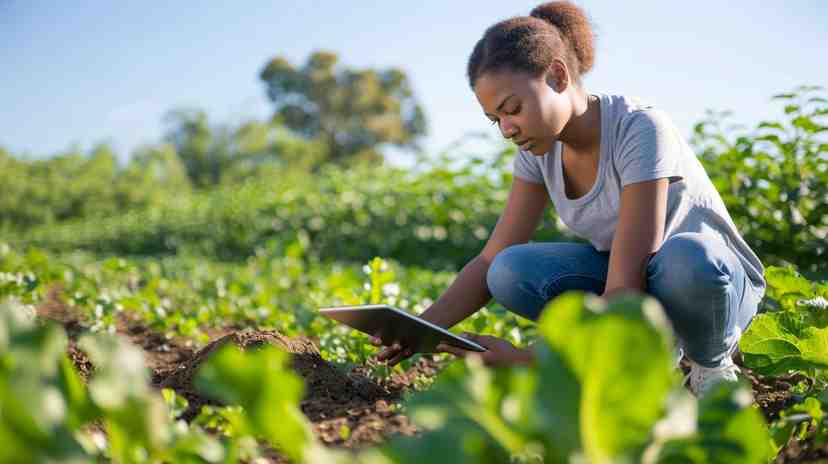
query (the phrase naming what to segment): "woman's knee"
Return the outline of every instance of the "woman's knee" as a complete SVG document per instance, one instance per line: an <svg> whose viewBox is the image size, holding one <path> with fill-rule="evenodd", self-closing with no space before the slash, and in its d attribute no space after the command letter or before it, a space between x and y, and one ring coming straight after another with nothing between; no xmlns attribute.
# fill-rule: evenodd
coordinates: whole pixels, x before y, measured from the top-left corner
<svg viewBox="0 0 828 464"><path fill-rule="evenodd" d="M544 303L541 297L532 291L528 278L522 270L526 270L527 260L531 258L531 250L524 244L508 246L497 254L490 265L486 276L486 280L489 291L496 302L513 312L530 319L535 319Z"/></svg>
<svg viewBox="0 0 828 464"><path fill-rule="evenodd" d="M520 271L521 267L521 263L525 257L523 249L526 245L512 245L500 251L495 257L489 267L487 272L486 279L487 285L492 296L495 300L502 304L506 300L511 300L510 296L515 290L518 283L522 280Z"/></svg>
<svg viewBox="0 0 828 464"><path fill-rule="evenodd" d="M724 256L721 256L719 244L706 239L699 234L689 234L678 234L665 241L650 263L653 268L649 279L648 286L665 296L680 294L687 296L722 291L731 281L732 273Z"/></svg>

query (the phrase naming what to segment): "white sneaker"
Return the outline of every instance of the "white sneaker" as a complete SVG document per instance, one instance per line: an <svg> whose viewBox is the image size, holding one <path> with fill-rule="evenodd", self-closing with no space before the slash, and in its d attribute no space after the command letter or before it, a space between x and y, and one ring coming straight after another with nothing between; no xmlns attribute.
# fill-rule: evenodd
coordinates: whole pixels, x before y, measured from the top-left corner
<svg viewBox="0 0 828 464"><path fill-rule="evenodd" d="M734 382L738 381L737 375L740 371L739 367L734 363L730 357L727 357L724 365L712 368L699 365L689 357L690 371L685 377L684 381L693 395L697 397L701 397L720 381L725 381Z"/></svg>

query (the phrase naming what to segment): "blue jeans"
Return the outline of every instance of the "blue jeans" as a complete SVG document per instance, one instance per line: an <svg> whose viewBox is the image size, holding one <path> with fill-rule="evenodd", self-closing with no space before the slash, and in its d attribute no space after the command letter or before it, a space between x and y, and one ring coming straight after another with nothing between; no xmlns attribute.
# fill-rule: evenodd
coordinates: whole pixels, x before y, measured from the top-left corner
<svg viewBox="0 0 828 464"><path fill-rule="evenodd" d="M721 365L734 351L739 339L756 313L762 296L751 284L738 258L719 239L697 233L679 233L667 239L647 263L647 292L661 302L672 325L678 341L689 358L703 366L714 367ZM512 312L536 321L541 311L550 300L568 290L579 290L601 295L604 291L608 270L609 252L598 252L591 244L565 243L531 243L511 246L501 251L492 262L487 274L488 288L494 299Z"/></svg>

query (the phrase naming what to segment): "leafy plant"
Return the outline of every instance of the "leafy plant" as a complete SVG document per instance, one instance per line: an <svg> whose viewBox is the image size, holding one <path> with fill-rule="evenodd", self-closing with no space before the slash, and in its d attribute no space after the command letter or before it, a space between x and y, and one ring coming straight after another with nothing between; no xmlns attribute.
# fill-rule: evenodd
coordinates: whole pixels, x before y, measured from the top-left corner
<svg viewBox="0 0 828 464"><path fill-rule="evenodd" d="M784 104L785 121L762 121L751 133L737 132L723 127L731 112L709 113L707 119L695 125L693 142L710 177L722 197L740 232L763 260L774 265L795 264L811 278L828 279L828 265L826 245L828 236L828 143L825 136L827 130L828 100L822 95L824 88L816 86L799 86L791 92L774 95L773 100Z"/></svg>
<svg viewBox="0 0 828 464"><path fill-rule="evenodd" d="M813 377L828 368L828 312L819 306L805 303L828 295L828 286L824 284L815 284L808 281L791 268L769 267L766 271L768 302L765 312L756 316L747 331L740 340L740 348L746 365L762 375L781 375L793 370L803 371Z"/></svg>
<svg viewBox="0 0 828 464"><path fill-rule="evenodd" d="M699 401L696 432L688 437L669 440L660 448L655 461L662 464L689 463L751 464L769 461L775 454L771 448L769 431L759 411L752 407L753 396L748 386L736 383L722 382Z"/></svg>
<svg viewBox="0 0 828 464"><path fill-rule="evenodd" d="M242 406L243 413L231 416L233 428L242 434L263 438L296 461L301 461L304 449L313 438L306 420L297 407L303 391L303 384L296 375L289 371L286 365L287 353L270 346L250 352L244 352L234 345L228 344L219 349L200 369L195 381L197 388L212 397L227 403Z"/></svg>

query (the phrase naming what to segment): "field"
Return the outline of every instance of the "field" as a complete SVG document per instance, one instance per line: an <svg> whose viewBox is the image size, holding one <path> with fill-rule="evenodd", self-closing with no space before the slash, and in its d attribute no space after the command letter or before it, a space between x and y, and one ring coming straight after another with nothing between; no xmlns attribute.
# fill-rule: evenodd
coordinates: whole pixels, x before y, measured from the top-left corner
<svg viewBox="0 0 828 464"><path fill-rule="evenodd" d="M415 459L424 451L405 448L424 445L430 440L441 442L439 426L435 432L411 419L410 407L427 417L432 408L458 409L458 418L447 418L443 428L462 418L466 429L451 431L465 437L492 434L467 451L466 460L482 459L498 442L497 424L515 421L504 409L514 394L504 387L522 379L530 373L509 369L493 374L483 367L451 362L447 355L418 356L394 370L368 361L372 350L360 334L335 327L324 318L292 313L267 314L254 304L266 294L287 296L298 289L305 295L323 295L335 291L320 281L334 282L344 302L394 301L395 295L412 293L403 282L410 271L378 259L355 271L345 268L324 278L320 271L308 282L283 282L267 289L260 283L287 263L262 258L226 269L238 277L206 282L191 279L200 273L175 259L164 262L164 269L152 271L152 262L134 263L116 258L101 262L74 257L74 265L51 265L47 256L33 252L24 257L4 247L3 265L14 267L27 263L40 271L40 275L63 276L53 281L37 281L31 274L6 273L4 291L30 303L40 321L55 322L66 334L64 349L89 395L82 402L104 403L85 412L95 419L78 428L75 436L107 437L121 420L141 417L139 406L159 402L163 392L166 419L146 417L146 422L123 425L142 433L131 436L119 451L114 439L100 441L111 447L85 449L89 453L130 461L129 453L142 447L157 456L178 456L183 443L193 439L152 437L153 430L161 424L171 427L175 420L189 424L188 434L199 432L219 438L222 460L234 452L246 457L261 456L275 462L285 462L285 453L277 451L290 437L281 437L283 422L273 431L255 421L285 420L273 411L302 411L294 420L311 430L306 440L331 447L364 450L390 441L403 449L386 451L392 460ZM726 411L744 416L731 425L699 422L693 447L711 453L729 443L738 462L751 462L771 441L764 423L780 434L792 416L801 425L801 412L813 415L822 411L814 393L825 385L813 369L764 376L746 367L752 365L778 370L789 362L815 366L826 353L802 353L799 360L750 347L737 360L751 382L753 404L708 405L707 415L720 416ZM639 310L637 321L625 330L651 331L656 356L647 355L649 365L633 366L653 381L627 383L630 406L617 405L592 418L596 427L637 416L649 408L651 421L663 405L632 400L639 389L648 387L665 395L671 384L674 397L681 389L669 365L669 352L663 342L669 335L653 329ZM241 357L216 369L225 385L197 388L198 370L225 345L234 345L256 353L255 347L272 346L293 354L291 364L293 375L262 360ZM531 334L535 329L494 307L463 323L468 329L501 335L518 343L523 341L521 333ZM820 420L813 431L801 426L795 430L806 439L781 442L778 462L801 462L826 457ZM803 286L805 281L788 270L773 267L772 294L778 302L791 298L791 281ZM5 313L10 353L22 352L36 331L45 328L15 328L12 315ZM71 429L72 415L84 415L70 387L64 391L68 415L44 428L51 443L58 428ZM528 440L542 424L524 424L526 437L499 437L504 450L519 452L532 443ZM581 437L583 445L593 446L596 454L613 449L611 437ZM539 378L556 379L556 385L566 377L560 366L548 359ZM608 373L594 365L581 376L582 388L594 381L607 385L608 379L591 379ZM125 417L102 396L95 383L109 395L123 395ZM201 288L204 307L188 309L184 302L198 300L183 288ZM243 418L239 405L269 411L263 418ZM727 430L738 425L741 435L749 417L756 434L745 439ZM142 364L127 373L129 352L141 353ZM237 443L246 432L263 439L260 446ZM462 391L482 387L491 390L474 399L463 398ZM138 393L122 381L131 378L149 385ZM200 448L186 450L210 462L208 448L203 442ZM689 399L685 394L665 403L679 410ZM8 376L5 392L16 391L16 377ZM300 398L298 381L292 390L281 383L299 379L304 386ZM470 401L471 410L462 409L450 399ZM128 343L123 345L105 340L113 333ZM95 343L119 347L96 353ZM446 282L451 276L436 274L429 279ZM53 383L41 372L41 389ZM24 371L32 366L10 364L5 367ZM488 410L499 413L490 418L476 413ZM6 433L19 431L9 419ZM632 342L619 335L618 343L626 347ZM377 457L356 455L352 457L370 462ZM273 385L258 385L273 374ZM623 309L636 315L636 303ZM479 383L468 384L465 376L474 376ZM590 364L601 363L600 355L594 354ZM522 392L535 395L556 393L552 391ZM567 334L551 334L550 349L556 338ZM53 350L53 364L63 354ZM422 441L400 442L400 436ZM113 286L98 286L97 282L118 283ZM800 311L825 309L799 306ZM92 344L88 334L102 338ZM705 461L719 455L706 453ZM352 276L363 274L363 278L349 281ZM56 384L66 389L65 378ZM727 417L715 417L715 421L728 421ZM44 361L48 353L36 353ZM776 321L767 316L757 321ZM520 400L535 403L531 396ZM373 286L380 286L379 298ZM53 452L66 451L62 445ZM825 284L817 291L825 294ZM556 320L555 326L569 321ZM608 375L621 376L620 370ZM505 328L522 327L523 331Z"/></svg>
<svg viewBox="0 0 828 464"><path fill-rule="evenodd" d="M621 297L605 301L574 292L551 301L536 325L492 303L451 330L495 335L537 352L536 367L486 368L474 359L457 360L448 355L417 355L393 368L370 359L376 351L365 336L317 315L316 308L338 304L387 303L419 314L453 281L458 270L480 250L506 199L513 148L479 159L439 160L413 171L369 164L327 168L305 176L260 177L201 191L172 193L117 211L108 196L77 196L86 213L51 220L53 213L17 211L32 223L4 221L0 241L0 442L0 462L423 462L722 462L817 462L828 459L828 432L824 418L828 397L828 272L824 252L828 195L828 146L815 137L826 128L813 122L828 113L818 100L808 118L791 108L791 126L766 124L758 134L729 141L704 135L710 126L698 125L700 155L741 230L765 263L768 292L735 357L745 377L740 384L723 385L697 402L680 383L685 365L674 367L672 335L660 305L653 298ZM534 240L577 240L549 213ZM778 96L790 102L798 95Z"/></svg>

